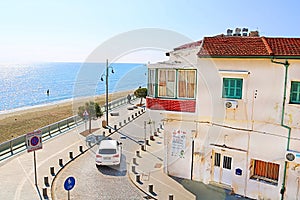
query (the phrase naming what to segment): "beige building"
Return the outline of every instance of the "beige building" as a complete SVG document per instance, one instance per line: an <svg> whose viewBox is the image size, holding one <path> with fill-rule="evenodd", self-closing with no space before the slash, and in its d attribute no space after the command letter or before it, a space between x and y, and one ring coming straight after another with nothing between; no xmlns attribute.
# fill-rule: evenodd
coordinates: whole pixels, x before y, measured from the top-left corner
<svg viewBox="0 0 300 200"><path fill-rule="evenodd" d="M200 41L179 47L168 53L169 61L148 65L148 87L147 108L152 112L162 113L164 117L165 149L165 172L171 175L203 182L207 184L215 184L227 188L240 195L256 199L300 199L300 38L281 38L261 37L254 33L254 36L241 36L221 35L213 37L205 37Z"/></svg>

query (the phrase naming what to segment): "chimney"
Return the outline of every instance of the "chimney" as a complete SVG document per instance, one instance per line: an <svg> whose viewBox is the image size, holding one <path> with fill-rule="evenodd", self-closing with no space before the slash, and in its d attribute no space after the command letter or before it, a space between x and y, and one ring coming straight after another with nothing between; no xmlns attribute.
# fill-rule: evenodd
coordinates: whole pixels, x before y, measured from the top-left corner
<svg viewBox="0 0 300 200"><path fill-rule="evenodd" d="M249 36L252 37L259 37L259 32L257 31L250 31Z"/></svg>

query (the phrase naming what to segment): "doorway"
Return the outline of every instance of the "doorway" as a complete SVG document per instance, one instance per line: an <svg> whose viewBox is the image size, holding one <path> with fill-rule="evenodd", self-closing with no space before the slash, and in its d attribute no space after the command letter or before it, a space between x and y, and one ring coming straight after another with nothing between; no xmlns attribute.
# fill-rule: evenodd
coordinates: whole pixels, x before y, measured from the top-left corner
<svg viewBox="0 0 300 200"><path fill-rule="evenodd" d="M224 152L214 152L213 150L213 181L218 183L227 185L231 186L232 182L232 157L228 155Z"/></svg>

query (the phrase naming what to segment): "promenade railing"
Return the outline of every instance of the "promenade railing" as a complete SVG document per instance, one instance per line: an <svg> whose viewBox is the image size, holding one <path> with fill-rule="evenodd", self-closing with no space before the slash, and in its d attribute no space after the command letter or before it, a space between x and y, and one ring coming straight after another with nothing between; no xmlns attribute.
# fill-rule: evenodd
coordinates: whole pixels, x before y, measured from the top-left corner
<svg viewBox="0 0 300 200"><path fill-rule="evenodd" d="M83 123L84 121L80 116L76 115L67 118L49 125L43 127L39 129L42 133L42 137L43 141L45 141L51 138L67 131ZM0 144L0 160L2 160L6 158L19 152L23 151L27 148L26 139L26 134L25 134L18 137ZM108 103L108 110L112 110L118 107L127 103L128 103L128 101L127 96L112 101ZM104 104L101 108L102 111L106 111L106 107ZM131 96L131 100L135 100L136 98L132 93Z"/></svg>

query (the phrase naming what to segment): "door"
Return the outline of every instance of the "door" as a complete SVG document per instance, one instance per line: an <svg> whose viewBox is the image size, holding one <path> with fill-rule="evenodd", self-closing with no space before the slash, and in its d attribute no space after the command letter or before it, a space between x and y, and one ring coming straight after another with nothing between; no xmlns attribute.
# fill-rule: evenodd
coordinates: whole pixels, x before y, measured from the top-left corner
<svg viewBox="0 0 300 200"><path fill-rule="evenodd" d="M214 180L212 181L219 183L229 185L231 186L232 180L232 157L220 152L214 152L213 171L214 174L213 175Z"/></svg>

